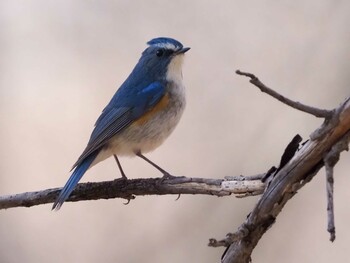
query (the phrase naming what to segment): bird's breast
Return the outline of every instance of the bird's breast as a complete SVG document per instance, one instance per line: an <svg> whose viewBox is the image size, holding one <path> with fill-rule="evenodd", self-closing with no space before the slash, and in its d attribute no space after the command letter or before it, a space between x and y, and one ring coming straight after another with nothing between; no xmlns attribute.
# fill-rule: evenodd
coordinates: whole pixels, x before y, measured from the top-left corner
<svg viewBox="0 0 350 263"><path fill-rule="evenodd" d="M180 120L186 104L184 86L181 84L173 82L169 82L167 86L165 94L156 105L124 130L112 138L109 144L109 148L114 154L125 155L132 155L139 151L145 153L153 150L162 144L167 137L171 134Z"/></svg>
<svg viewBox="0 0 350 263"><path fill-rule="evenodd" d="M167 110L167 107L169 107L170 100L169 97L169 93L166 93L161 99L154 107L141 117L134 122L133 125L144 125L149 121L155 116L163 111Z"/></svg>

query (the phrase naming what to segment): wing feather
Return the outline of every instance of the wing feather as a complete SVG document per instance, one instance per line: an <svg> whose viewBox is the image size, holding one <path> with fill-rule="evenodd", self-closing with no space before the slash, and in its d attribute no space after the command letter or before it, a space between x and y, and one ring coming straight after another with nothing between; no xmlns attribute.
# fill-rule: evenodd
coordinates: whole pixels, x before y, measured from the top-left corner
<svg viewBox="0 0 350 263"><path fill-rule="evenodd" d="M101 115L96 122L95 127L92 133L88 144L83 152L74 165L72 169L79 165L86 158L92 153L100 149L114 136L130 125L133 122L142 116L154 107L161 99L165 93L165 87L159 82L154 82L137 92L132 96L124 97L126 96L120 96L119 91L118 91L103 111ZM126 93L122 89L120 93Z"/></svg>

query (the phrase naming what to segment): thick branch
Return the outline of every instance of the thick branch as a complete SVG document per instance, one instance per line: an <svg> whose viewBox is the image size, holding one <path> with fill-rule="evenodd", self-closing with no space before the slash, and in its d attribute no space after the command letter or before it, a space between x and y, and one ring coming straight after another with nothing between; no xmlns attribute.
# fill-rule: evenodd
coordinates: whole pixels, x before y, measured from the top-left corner
<svg viewBox="0 0 350 263"><path fill-rule="evenodd" d="M301 188L315 176L319 170L324 164L324 158L334 145L343 140L350 131L350 98L333 111L330 117L329 112L306 110L304 106L302 110L311 113L319 117L327 117L324 123L317 131L318 137L312 137L280 171L275 176L270 182L260 200L236 233L227 235L229 236L219 242L212 238L209 245L215 246L222 244L229 246L222 258L222 263L246 263L251 261L251 253L265 232L270 228L285 205L297 192ZM243 75L246 75L252 78L251 82L255 85L260 82L253 74L239 72ZM285 103L289 105L290 101Z"/></svg>
<svg viewBox="0 0 350 263"><path fill-rule="evenodd" d="M332 111L321 109L320 109L306 105L296 101L294 101L286 97L271 89L261 82L254 74L243 72L237 69L236 74L248 77L250 78L250 82L261 90L261 91L266 93L283 103L298 110L311 114L317 117L326 118L330 118L332 114Z"/></svg>
<svg viewBox="0 0 350 263"><path fill-rule="evenodd" d="M196 178L178 177L165 180L161 178L135 179L128 180L120 179L112 181L93 183L80 183L67 201L74 202L84 200L91 200L117 198L132 199L139 195L194 194L199 194L221 196L227 196L233 194L241 195L250 194L261 194L265 188L265 184L261 182L262 175L247 177L242 176L232 177L225 179L214 179ZM4 196L0 196L0 209L5 209L13 207L29 207L42 204L52 203L56 198L61 188L53 188L45 190Z"/></svg>

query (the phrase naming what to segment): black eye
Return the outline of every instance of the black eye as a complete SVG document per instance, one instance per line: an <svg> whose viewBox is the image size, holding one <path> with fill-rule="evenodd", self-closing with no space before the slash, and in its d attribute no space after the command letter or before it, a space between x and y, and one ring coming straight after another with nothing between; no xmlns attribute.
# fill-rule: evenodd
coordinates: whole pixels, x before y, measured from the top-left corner
<svg viewBox="0 0 350 263"><path fill-rule="evenodd" d="M163 56L164 52L164 50L162 49L160 49L156 51L156 55L159 57Z"/></svg>

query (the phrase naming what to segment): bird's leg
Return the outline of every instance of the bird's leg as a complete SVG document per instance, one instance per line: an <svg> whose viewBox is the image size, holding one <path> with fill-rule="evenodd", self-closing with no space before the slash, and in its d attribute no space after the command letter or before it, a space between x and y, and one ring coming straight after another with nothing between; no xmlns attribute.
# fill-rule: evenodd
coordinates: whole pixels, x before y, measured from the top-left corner
<svg viewBox="0 0 350 263"><path fill-rule="evenodd" d="M174 176L173 176L169 173L150 160L143 155L142 156L141 152L137 152L136 155L144 160L150 164L162 173L163 173L163 179L168 179L176 177Z"/></svg>
<svg viewBox="0 0 350 263"><path fill-rule="evenodd" d="M121 175L123 179L127 180L127 178L123 170L119 160L117 156L118 155L114 155L114 157L116 161L120 171Z"/></svg>

